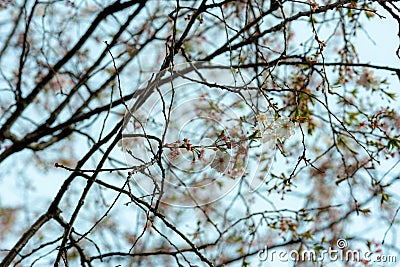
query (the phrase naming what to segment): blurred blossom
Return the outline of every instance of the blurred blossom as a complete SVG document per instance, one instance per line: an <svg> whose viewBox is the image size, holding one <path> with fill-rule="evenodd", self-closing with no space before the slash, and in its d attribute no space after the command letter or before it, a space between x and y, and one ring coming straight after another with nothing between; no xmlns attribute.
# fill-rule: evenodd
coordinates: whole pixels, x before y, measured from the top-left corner
<svg viewBox="0 0 400 267"><path fill-rule="evenodd" d="M170 153L168 155L169 158L173 160L174 160L178 158L180 154L180 150L179 150L181 143L180 145L180 140L178 140L174 142L169 144L166 144L165 147L170 148Z"/></svg>
<svg viewBox="0 0 400 267"><path fill-rule="evenodd" d="M138 148L143 146L143 138L141 137L127 137L122 139L118 142L118 146L122 148L122 149L126 149L131 150L135 148Z"/></svg>
<svg viewBox="0 0 400 267"><path fill-rule="evenodd" d="M229 153L218 150L212 163L211 164L211 168L212 168L221 173L223 173L226 169L228 166L230 159L230 155Z"/></svg>
<svg viewBox="0 0 400 267"><path fill-rule="evenodd" d="M356 82L357 85L360 85L367 89L371 89L371 88L379 85L379 81L376 80L373 75L373 71L370 70L364 67L363 72L360 77Z"/></svg>
<svg viewBox="0 0 400 267"><path fill-rule="evenodd" d="M235 158L236 158L234 162L230 162L232 163L229 169L226 174L232 178L235 178L240 177L244 175L246 171L244 167L246 166L246 156L247 155L238 153Z"/></svg>
<svg viewBox="0 0 400 267"><path fill-rule="evenodd" d="M245 169L244 167L240 167L238 168L234 168L231 170L229 170L227 174L231 177L234 178L240 177L244 175L245 173Z"/></svg>

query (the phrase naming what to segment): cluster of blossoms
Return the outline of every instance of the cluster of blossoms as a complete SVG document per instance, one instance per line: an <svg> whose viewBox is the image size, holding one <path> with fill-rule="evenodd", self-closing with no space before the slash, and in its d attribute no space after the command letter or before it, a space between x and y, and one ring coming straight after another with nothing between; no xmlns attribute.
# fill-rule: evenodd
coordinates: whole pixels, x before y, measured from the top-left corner
<svg viewBox="0 0 400 267"><path fill-rule="evenodd" d="M165 144L165 147L170 149L169 157L172 159L177 159L182 151L180 149L185 149L193 154L192 163L198 162L196 160L206 162L211 160L210 167L216 171L224 174L232 178L243 176L246 174L245 165L248 154L251 147L249 141L259 141L264 144L275 145L275 142L285 140L293 135L295 126L287 116L281 116L277 119L264 113L259 113L255 118L255 124L251 129L252 132L249 137L243 134L235 138L226 135L225 130L218 134L213 144L206 146L200 146L192 145L189 139L185 138L169 144ZM216 151L211 158L205 158L204 152L208 149ZM237 133L241 131L235 129Z"/></svg>
<svg viewBox="0 0 400 267"><path fill-rule="evenodd" d="M264 113L260 113L255 117L256 124L253 128L254 132L252 136L253 139L261 139L262 143L266 143L271 141L275 142L277 140L287 139L292 136L296 132L294 130L295 126L293 122L289 118L285 116L281 116L276 120Z"/></svg>
<svg viewBox="0 0 400 267"><path fill-rule="evenodd" d="M259 113L255 118L255 125L252 129L253 133L246 139L251 140L261 140L262 143L270 143L274 144L278 140L282 140L290 138L295 132L295 125L287 116L280 116L277 120L264 113ZM211 162L211 167L220 173L224 173L229 176L234 178L245 174L244 163L244 156L247 150L243 147L243 143L239 141L239 145L235 156L233 156L225 150L218 150L212 163ZM227 149L231 149L229 141L225 143L227 144Z"/></svg>

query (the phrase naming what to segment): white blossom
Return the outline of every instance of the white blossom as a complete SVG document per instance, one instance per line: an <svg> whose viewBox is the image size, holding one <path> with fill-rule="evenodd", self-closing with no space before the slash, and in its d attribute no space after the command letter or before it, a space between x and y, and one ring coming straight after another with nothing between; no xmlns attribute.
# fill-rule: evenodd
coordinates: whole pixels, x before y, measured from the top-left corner
<svg viewBox="0 0 400 267"><path fill-rule="evenodd" d="M282 116L275 121L276 129L276 134L278 138L283 139L281 138L287 139L291 137L296 132L294 131L295 125L288 117Z"/></svg>
<svg viewBox="0 0 400 267"><path fill-rule="evenodd" d="M266 143L271 141L275 141L278 139L287 139L293 135L294 135L295 131L294 132L295 127L294 123L286 116L282 116L275 120L264 113L259 113L256 117L256 126L252 128L255 134L255 137L261 139L261 143Z"/></svg>
<svg viewBox="0 0 400 267"><path fill-rule="evenodd" d="M229 153L218 150L216 153L214 158L211 164L211 168L212 168L221 173L222 173L227 169L230 159L230 155Z"/></svg>

